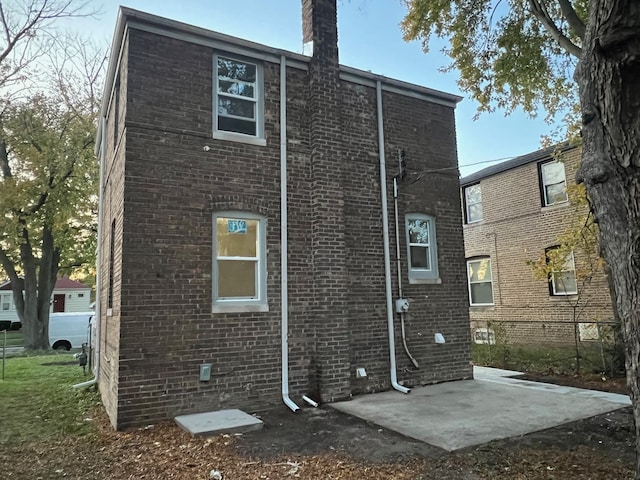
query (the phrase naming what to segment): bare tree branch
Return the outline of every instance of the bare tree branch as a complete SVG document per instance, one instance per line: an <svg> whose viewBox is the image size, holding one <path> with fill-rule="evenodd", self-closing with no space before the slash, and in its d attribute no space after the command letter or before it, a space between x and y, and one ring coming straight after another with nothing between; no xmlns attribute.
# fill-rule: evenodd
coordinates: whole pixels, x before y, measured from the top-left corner
<svg viewBox="0 0 640 480"><path fill-rule="evenodd" d="M570 0L558 0L561 10L570 27L574 34L578 36L583 41L586 29L586 28L584 23L577 14Z"/></svg>
<svg viewBox="0 0 640 480"><path fill-rule="evenodd" d="M557 26L549 14L543 1L539 0L528 0L532 13L543 25L549 34L557 41L559 45L572 55L579 58L581 54L581 48L573 43Z"/></svg>

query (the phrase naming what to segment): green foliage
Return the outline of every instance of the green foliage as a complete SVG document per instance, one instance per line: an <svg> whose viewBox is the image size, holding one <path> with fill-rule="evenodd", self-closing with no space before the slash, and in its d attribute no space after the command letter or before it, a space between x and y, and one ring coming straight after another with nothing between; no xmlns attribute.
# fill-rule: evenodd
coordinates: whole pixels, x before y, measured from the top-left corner
<svg viewBox="0 0 640 480"><path fill-rule="evenodd" d="M61 437L69 434L83 435L92 434L96 430L91 422L85 421L90 409L99 403L99 395L94 390L73 390L72 385L87 380L78 364L68 364L74 361L68 353L64 355L53 355L9 358L6 362L5 381L0 381L0 426L0 446L38 440L44 440Z"/></svg>
<svg viewBox="0 0 640 480"><path fill-rule="evenodd" d="M459 87L479 103L479 112L503 109L507 114L519 107L534 117L541 106L551 118L558 112L572 111L574 105L578 104L576 88L571 77L577 60L552 37L532 10L528 0L456 0L452 1L432 0L406 0L407 14L401 25L405 40L420 40L427 53L432 36L449 39L449 46L443 50L451 59L453 63L445 69L460 71ZM546 4L546 12L556 24L561 34L574 44L580 44L580 39L571 31L556 2L533 2ZM579 0L572 6L581 20L586 18L587 0Z"/></svg>
<svg viewBox="0 0 640 480"><path fill-rule="evenodd" d="M20 245L25 241L24 230L28 231L37 248L37 235L45 224L51 228L55 241L55 247L60 251L62 259L61 267L65 274L72 268L91 261L95 247L95 213L97 206L98 165L93 150L95 134L94 117L92 111L72 110L58 98L37 94L23 102L7 108L1 124L0 134L6 144L10 175L4 175L0 181L0 210L7 213L0 219L0 231L5 232L0 239L0 246L15 263L19 264L18 253Z"/></svg>

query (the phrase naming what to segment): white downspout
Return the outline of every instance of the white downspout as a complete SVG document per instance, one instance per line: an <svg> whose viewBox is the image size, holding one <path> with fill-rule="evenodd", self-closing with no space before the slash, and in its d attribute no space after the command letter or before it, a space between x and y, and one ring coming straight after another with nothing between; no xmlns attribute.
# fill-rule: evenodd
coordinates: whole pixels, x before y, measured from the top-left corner
<svg viewBox="0 0 640 480"><path fill-rule="evenodd" d="M385 164L383 118L381 81L377 80L376 85L377 107L378 132L379 152L381 193L383 228L384 244L385 287L390 359L390 370L391 384L393 388L403 393L409 393L411 390L399 384L397 380L394 333L391 277L389 235L387 196L386 167Z"/></svg>
<svg viewBox="0 0 640 480"><path fill-rule="evenodd" d="M104 173L106 125L106 118L102 116L100 127L101 131L99 177L98 221L97 228L96 285L96 289L95 312L93 321L96 326L96 334L94 339L95 345L94 356L95 360L94 369L94 378L85 382L79 383L72 386L77 389L87 387L98 383L100 371L100 344L101 322L101 275L102 229L102 217L103 209L102 205L103 195Z"/></svg>
<svg viewBox="0 0 640 480"><path fill-rule="evenodd" d="M281 159L280 163L281 171L281 280L281 309L282 313L281 324L282 376L282 398L284 403L295 413L300 407L293 402L289 397L288 362L288 268L287 256L288 254L287 231L287 146L286 123L286 57L281 55L280 70L280 127L281 131L280 139Z"/></svg>

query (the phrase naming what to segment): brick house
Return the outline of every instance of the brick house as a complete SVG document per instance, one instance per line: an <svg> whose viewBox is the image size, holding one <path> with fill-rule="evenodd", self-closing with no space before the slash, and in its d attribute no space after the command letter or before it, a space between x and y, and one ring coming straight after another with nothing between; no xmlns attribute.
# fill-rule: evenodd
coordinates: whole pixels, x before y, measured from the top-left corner
<svg viewBox="0 0 640 480"><path fill-rule="evenodd" d="M561 344L574 342L574 306L578 307L578 332L580 340L594 340L598 338L597 322L613 322L613 313L606 276L601 270L587 283L575 275L589 260L583 252L575 251L568 257L561 273L548 280L536 280L528 261L533 261L557 246L557 237L569 228L582 210L568 202L567 183L573 184L581 153L580 147L565 146L539 150L484 169L461 179L461 194L463 207L465 251L467 262L470 315L472 334L477 344L495 340L495 335L502 335L509 343L536 344Z"/></svg>
<svg viewBox="0 0 640 480"><path fill-rule="evenodd" d="M356 394L472 377L454 118L456 96L342 66L338 62L335 0L302 1L304 46L311 56L284 51L121 7L112 49L102 107L103 120L97 144L101 158L101 193L98 291L97 378L104 404L114 427L124 428L188 413L230 408L258 411L284 403L295 412L305 396L323 402L345 399ZM392 188L402 160L406 167L397 183L397 218ZM409 303L397 306L405 313L395 313L400 290ZM396 266L396 251L400 251L400 272Z"/></svg>

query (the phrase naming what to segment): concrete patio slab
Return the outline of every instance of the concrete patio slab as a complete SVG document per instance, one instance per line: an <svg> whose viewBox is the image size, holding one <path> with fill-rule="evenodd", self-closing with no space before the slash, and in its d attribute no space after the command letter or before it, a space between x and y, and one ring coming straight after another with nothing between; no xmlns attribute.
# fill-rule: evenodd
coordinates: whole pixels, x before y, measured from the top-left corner
<svg viewBox="0 0 640 480"><path fill-rule="evenodd" d="M240 410L233 409L179 416L175 418L176 423L182 428L195 436L211 436L226 433L245 433L250 431L259 430L264 426L262 421Z"/></svg>
<svg viewBox="0 0 640 480"><path fill-rule="evenodd" d="M355 416L410 437L450 451L488 442L492 440L522 435L615 410L631 404L627 396L509 378L505 371L493 372L489 369L478 371L476 379L443 383L413 389L409 395L394 391L363 395L349 401L330 404L332 408Z"/></svg>

